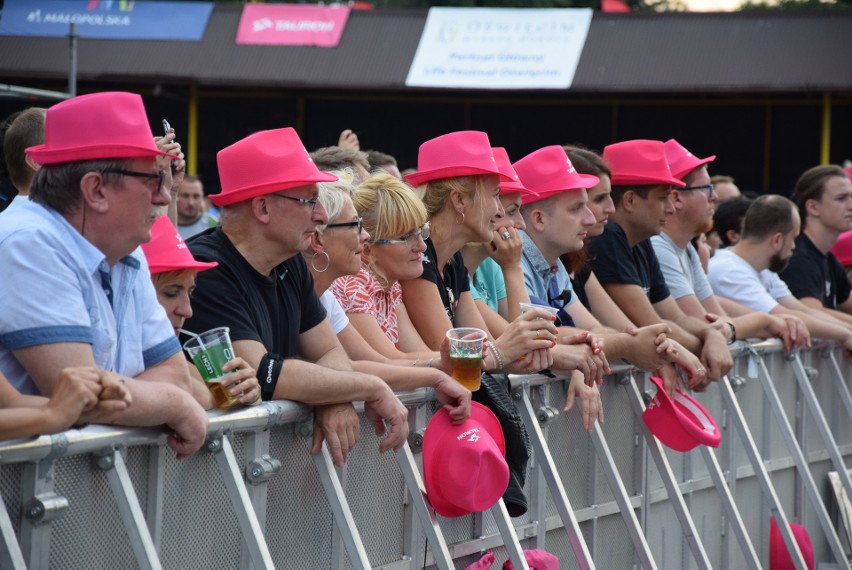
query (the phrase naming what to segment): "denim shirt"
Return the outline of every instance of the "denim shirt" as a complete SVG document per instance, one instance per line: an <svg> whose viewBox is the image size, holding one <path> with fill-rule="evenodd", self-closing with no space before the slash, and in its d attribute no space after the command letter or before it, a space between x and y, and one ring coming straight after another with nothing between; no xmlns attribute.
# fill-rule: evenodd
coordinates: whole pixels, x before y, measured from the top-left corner
<svg viewBox="0 0 852 570"><path fill-rule="evenodd" d="M520 231L523 242L522 251L522 265L527 290L533 303L545 305L551 305L548 293L548 289L551 279L555 276L557 290L568 298L563 307L568 307L578 300L573 293L573 289L568 272L559 259L554 266L549 265L538 248L526 232Z"/></svg>
<svg viewBox="0 0 852 570"><path fill-rule="evenodd" d="M133 376L179 352L180 346L163 308L159 305L144 256L139 248L110 268L103 253L81 235L57 212L28 200L16 200L0 217L0 277L0 369L21 393L36 394L38 389L13 354L13 350L32 346L57 343L85 343L91 345L95 365L99 368ZM108 274L113 299L111 304L104 288L102 272Z"/></svg>

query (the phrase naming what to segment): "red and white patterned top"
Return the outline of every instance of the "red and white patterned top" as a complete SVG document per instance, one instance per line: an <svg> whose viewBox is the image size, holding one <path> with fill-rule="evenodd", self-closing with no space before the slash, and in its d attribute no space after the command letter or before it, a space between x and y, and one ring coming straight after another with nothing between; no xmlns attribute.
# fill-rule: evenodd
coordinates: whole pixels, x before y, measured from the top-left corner
<svg viewBox="0 0 852 570"><path fill-rule="evenodd" d="M332 283L331 290L346 313L363 313L372 314L388 339L396 345L399 341L398 321L396 311L396 306L401 303L401 285L396 281L388 291L384 289L371 271L362 267L357 275L340 277Z"/></svg>

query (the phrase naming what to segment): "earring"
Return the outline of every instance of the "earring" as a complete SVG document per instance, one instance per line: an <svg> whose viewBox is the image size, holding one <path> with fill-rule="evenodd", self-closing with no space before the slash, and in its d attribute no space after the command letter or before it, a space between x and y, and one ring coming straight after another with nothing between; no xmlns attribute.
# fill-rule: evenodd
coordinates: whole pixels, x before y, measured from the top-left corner
<svg viewBox="0 0 852 570"><path fill-rule="evenodd" d="M315 254L311 259L311 265L314 270L318 273L324 272L329 268L330 264L330 256L325 251L321 251L319 254ZM321 269L316 266L316 257L321 254L324 255L327 261L325 267Z"/></svg>
<svg viewBox="0 0 852 570"><path fill-rule="evenodd" d="M459 225L463 225L465 220L465 214L463 211L457 213L461 215L461 221L459 221L458 214L456 218L456 223Z"/></svg>

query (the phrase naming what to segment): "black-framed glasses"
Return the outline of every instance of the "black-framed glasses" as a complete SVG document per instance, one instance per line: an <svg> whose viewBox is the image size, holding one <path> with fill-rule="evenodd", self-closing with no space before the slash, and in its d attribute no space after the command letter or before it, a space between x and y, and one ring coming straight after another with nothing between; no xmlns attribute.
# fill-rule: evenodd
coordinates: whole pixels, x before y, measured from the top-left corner
<svg viewBox="0 0 852 570"><path fill-rule="evenodd" d="M402 236L400 239L391 239L369 240L369 243L380 244L398 244L405 243L410 249L416 247L421 239L425 240L430 237L430 226L429 222L425 222L420 228Z"/></svg>
<svg viewBox="0 0 852 570"><path fill-rule="evenodd" d="M359 234L363 231L363 220L360 216L356 220L345 222L332 223L326 224L325 228L346 227L356 227Z"/></svg>
<svg viewBox="0 0 852 570"><path fill-rule="evenodd" d="M706 190L708 194L708 198L713 198L714 186L711 182L710 184L695 186L689 186L681 188L674 188L677 190L681 191L700 190L704 191Z"/></svg>
<svg viewBox="0 0 852 570"><path fill-rule="evenodd" d="M133 171L121 169L104 169L101 173L108 174L114 174L123 176L127 176L139 178L144 178L159 181L156 190L152 192L155 194L162 191L164 187L165 178L165 174L162 170L155 174L154 173Z"/></svg>
<svg viewBox="0 0 852 570"><path fill-rule="evenodd" d="M277 193L271 193L270 195L298 202L302 205L310 206L311 212L315 211L319 200L316 198L310 199L294 197L281 194Z"/></svg>

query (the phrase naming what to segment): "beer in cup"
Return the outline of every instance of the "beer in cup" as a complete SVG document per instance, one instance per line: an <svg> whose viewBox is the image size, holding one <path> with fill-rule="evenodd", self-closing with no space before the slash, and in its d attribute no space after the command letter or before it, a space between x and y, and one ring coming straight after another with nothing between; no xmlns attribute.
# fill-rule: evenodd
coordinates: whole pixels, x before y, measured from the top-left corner
<svg viewBox="0 0 852 570"><path fill-rule="evenodd" d="M486 333L480 329L463 327L450 329L446 335L449 340L449 358L452 377L470 391L477 391L480 387L480 380L484 343L487 337Z"/></svg>
<svg viewBox="0 0 852 570"><path fill-rule="evenodd" d="M219 327L205 332L193 337L183 345L213 396L215 404L220 409L228 409L239 403L238 398L231 396L227 389L221 385L222 378L225 374L222 370L223 366L235 357L232 345L230 340L228 327Z"/></svg>

